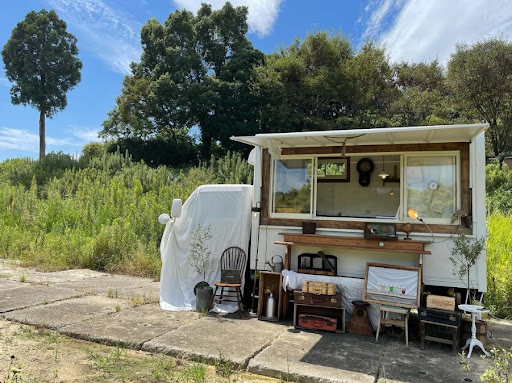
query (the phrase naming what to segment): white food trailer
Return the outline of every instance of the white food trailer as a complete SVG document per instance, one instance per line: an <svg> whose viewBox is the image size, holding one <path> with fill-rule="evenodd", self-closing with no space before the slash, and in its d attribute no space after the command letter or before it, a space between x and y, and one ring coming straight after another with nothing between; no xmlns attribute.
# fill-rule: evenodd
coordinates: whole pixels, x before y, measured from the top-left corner
<svg viewBox="0 0 512 383"><path fill-rule="evenodd" d="M262 134L251 136L231 137L232 140L255 146L251 156L254 167L254 179L251 258L250 268L255 269L255 253L259 259L257 268L261 270L274 255L288 253L284 268L299 269L297 254L322 252L337 256L337 276L364 278L366 262L373 262L417 267L419 262L423 270L422 283L432 286L465 287L455 274L450 259L453 237L461 233L473 238L486 237L485 178L485 143L484 134L488 124L467 124L460 125L432 126ZM486 255L484 250L471 273L471 288L486 292ZM398 240L380 241L365 239L365 228L373 232L395 230ZM314 222L316 226L315 236L303 235L303 222Z"/></svg>
<svg viewBox="0 0 512 383"><path fill-rule="evenodd" d="M463 233L472 239L486 237L485 176L485 134L488 124L454 125L280 133L233 137L232 140L254 146L249 159L254 166L254 186L228 185L202 186L186 201L176 219L166 218L167 227L162 240L162 272L161 307L167 309L193 309L195 301L192 289L199 277L186 266L188 247L195 224L213 224L216 239L214 257L219 258L223 248L237 245L250 252L250 269L268 270L266 263L276 255L284 256L284 269L297 270L304 266L298 264L298 254L323 252L336 258L338 283L343 287L347 308L351 299L361 299L367 263L420 267L422 284L435 287L466 287L454 272L450 259L454 236ZM484 250L470 273L471 288L486 292L486 255ZM211 284L219 278L221 268L216 268L206 280ZM314 234L303 234L314 225Z"/></svg>

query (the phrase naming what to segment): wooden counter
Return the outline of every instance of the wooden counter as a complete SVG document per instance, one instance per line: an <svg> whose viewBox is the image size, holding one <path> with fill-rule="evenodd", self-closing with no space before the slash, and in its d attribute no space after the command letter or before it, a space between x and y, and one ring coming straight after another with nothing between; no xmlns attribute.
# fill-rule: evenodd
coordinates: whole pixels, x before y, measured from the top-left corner
<svg viewBox="0 0 512 383"><path fill-rule="evenodd" d="M299 246L324 248L347 249L369 251L377 251L390 253L409 254L414 254L418 255L418 263L421 269L423 265L423 255L431 254L431 252L425 250L425 245L432 243L427 241L405 240L395 240L369 239L362 237L334 236L326 235L291 233L278 233L283 236L283 241L275 241L275 244L285 245L286 248L284 260L284 269L289 270L291 265L291 250L292 246ZM286 319L288 304L288 292L283 293L283 305L282 309L283 315ZM421 270L421 280L423 277L423 270Z"/></svg>

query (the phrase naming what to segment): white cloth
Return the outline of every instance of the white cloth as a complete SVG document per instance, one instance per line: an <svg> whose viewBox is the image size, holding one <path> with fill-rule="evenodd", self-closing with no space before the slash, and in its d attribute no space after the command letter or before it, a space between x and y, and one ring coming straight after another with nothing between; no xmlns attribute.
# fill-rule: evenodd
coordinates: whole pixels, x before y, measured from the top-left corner
<svg viewBox="0 0 512 383"><path fill-rule="evenodd" d="M193 291L194 286L203 279L197 274L188 262L189 246L198 223L204 226L211 225L211 231L213 238L207 242L208 249L212 251L213 260L213 271L207 275L206 281L212 286L215 282L220 280L220 258L223 251L228 247L237 246L243 249L248 256L248 249L251 227L252 185L203 185L196 189L183 205L182 213L180 218L170 220L167 224L161 240L160 250L162 262L160 297L160 305L162 309L173 311L191 311L195 309L196 298ZM238 309L236 304L223 304L215 311L220 312L233 312Z"/></svg>
<svg viewBox="0 0 512 383"><path fill-rule="evenodd" d="M348 322L349 319L354 307L351 301L358 300L362 300L364 287L364 279L344 277L339 277L319 275L305 274L297 273L290 270L282 270L283 280L283 288L286 292L288 288L293 290L297 289L302 290L302 283L304 280L311 281L319 281L333 283L337 285L342 294L342 303L346 310L346 321ZM377 328L380 313L379 312L379 305L371 303L367 310L374 330Z"/></svg>

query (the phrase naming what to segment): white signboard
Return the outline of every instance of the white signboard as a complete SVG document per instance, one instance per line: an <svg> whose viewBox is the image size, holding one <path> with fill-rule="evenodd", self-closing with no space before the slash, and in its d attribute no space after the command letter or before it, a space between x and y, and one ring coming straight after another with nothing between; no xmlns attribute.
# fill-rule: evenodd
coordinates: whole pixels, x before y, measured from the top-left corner
<svg viewBox="0 0 512 383"><path fill-rule="evenodd" d="M419 267L407 267L391 265L371 263L367 263L365 281L364 300L370 302L386 304L402 307L415 308L419 306L421 271Z"/></svg>

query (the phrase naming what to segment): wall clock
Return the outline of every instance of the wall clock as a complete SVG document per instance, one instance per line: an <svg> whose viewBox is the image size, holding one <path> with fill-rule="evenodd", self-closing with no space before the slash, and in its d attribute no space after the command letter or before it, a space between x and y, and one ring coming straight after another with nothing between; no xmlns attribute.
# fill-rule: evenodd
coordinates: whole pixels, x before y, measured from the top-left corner
<svg viewBox="0 0 512 383"><path fill-rule="evenodd" d="M374 169L374 164L372 160L368 158L363 158L358 161L356 168L359 173L359 184L364 187L369 186L371 173Z"/></svg>

